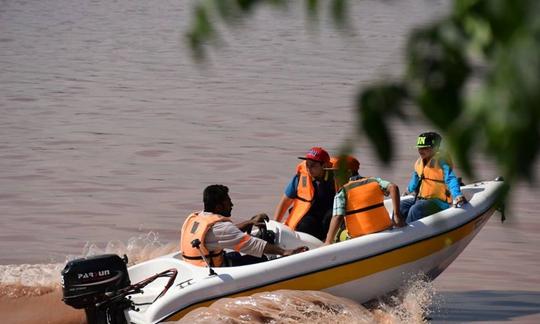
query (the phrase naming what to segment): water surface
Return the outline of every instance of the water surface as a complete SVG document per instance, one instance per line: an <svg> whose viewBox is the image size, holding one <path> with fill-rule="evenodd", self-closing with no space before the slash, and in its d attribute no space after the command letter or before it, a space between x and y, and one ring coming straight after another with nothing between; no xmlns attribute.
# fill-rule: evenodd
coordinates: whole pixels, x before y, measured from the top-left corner
<svg viewBox="0 0 540 324"><path fill-rule="evenodd" d="M182 222L190 212L201 208L201 192L206 185L217 183L229 185L235 206L232 214L239 221L259 212L272 213L299 157L312 145L322 146L334 154L354 130L354 95L359 87L400 74L403 68L401 57L406 34L413 28L434 18L448 10L442 1L361 1L350 9L354 30L353 35L343 36L322 17L318 29L308 30L302 6L296 5L288 12L259 9L254 18L222 32L226 46L212 51L207 66L201 69L194 64L182 39L190 18L190 1L115 1L17 0L0 2L0 204L0 279L1 287L0 312L6 321L41 322L43 314L35 305L48 305L43 298L55 305L59 297L52 291L58 282L58 272L67 258L120 247L128 250L133 258L142 258L163 248L175 248ZM495 217L448 270L435 282L436 300L426 302L435 309L434 320L451 322L494 321L539 322L540 314L539 255L538 189L526 184L515 188L508 222L502 226ZM357 139L355 152L361 162L361 174L380 175L404 188L417 155L412 146L418 133L426 130L426 124L410 111L412 123L393 122L397 153L391 168L381 167L365 139ZM492 164L478 156L479 179L493 179L497 174ZM64 309L53 313L71 316L73 312Z"/></svg>

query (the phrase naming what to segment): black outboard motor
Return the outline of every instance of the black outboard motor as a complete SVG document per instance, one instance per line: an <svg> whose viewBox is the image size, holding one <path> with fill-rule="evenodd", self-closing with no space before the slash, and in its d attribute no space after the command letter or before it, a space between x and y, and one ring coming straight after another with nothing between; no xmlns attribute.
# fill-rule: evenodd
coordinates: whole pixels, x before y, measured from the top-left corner
<svg viewBox="0 0 540 324"><path fill-rule="evenodd" d="M127 257L121 258L118 255L110 254L84 258L76 259L67 263L62 272L63 301L68 305L78 309L85 309L87 320L89 324L122 324L127 323L125 315L125 310L131 307L131 301L126 298L122 291L131 285L126 265L127 261Z"/></svg>

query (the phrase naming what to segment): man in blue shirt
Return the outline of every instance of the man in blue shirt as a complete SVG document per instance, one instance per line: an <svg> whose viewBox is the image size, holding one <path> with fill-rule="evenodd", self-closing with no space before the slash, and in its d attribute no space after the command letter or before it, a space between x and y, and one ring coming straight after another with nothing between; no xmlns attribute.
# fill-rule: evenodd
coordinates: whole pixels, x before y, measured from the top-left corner
<svg viewBox="0 0 540 324"><path fill-rule="evenodd" d="M298 159L305 160L298 165L295 174L285 189L285 193L276 209L274 219L281 222L285 214L289 209L289 214L284 223L294 230L310 234L322 241L325 239L331 217L333 200L335 193L335 183L331 172L324 169L331 167L329 154L323 149L319 147L313 147L305 156Z"/></svg>
<svg viewBox="0 0 540 324"><path fill-rule="evenodd" d="M408 185L408 192L415 194L415 198L408 199L401 201L400 213L406 218L407 224L450 207L452 203L458 207L467 201L460 190L460 184L452 169L452 163L449 158L443 158L439 152L440 143L442 139L440 135L434 132L427 132L419 135L416 146L420 156L415 165L415 169Z"/></svg>

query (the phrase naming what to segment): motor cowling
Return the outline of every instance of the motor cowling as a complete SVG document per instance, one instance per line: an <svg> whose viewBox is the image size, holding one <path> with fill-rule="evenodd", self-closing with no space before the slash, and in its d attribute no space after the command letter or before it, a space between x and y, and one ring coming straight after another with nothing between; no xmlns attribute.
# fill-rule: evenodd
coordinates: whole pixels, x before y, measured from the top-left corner
<svg viewBox="0 0 540 324"><path fill-rule="evenodd" d="M127 259L122 259L117 255L109 254L71 260L61 272L62 277L63 301L68 305L78 309L83 309L93 308L100 303L104 302L117 291L130 285L130 281L127 269Z"/></svg>

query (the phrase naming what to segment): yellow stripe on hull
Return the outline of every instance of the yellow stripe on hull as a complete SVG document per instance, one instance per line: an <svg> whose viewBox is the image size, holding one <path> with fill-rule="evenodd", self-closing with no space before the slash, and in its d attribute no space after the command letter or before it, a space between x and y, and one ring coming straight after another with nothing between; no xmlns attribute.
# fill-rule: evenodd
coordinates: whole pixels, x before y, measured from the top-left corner
<svg viewBox="0 0 540 324"><path fill-rule="evenodd" d="M251 295L259 292L272 291L283 289L298 290L322 290L352 281L380 272L418 260L431 255L455 244L466 237L477 231L489 218L495 210L492 208L471 221L458 228L442 234L405 246L399 247L394 250L348 263L306 274L293 278L247 290L241 292L215 298L192 305L166 318L167 321L174 320L178 320L194 309L208 306L218 299L226 297L231 298Z"/></svg>

